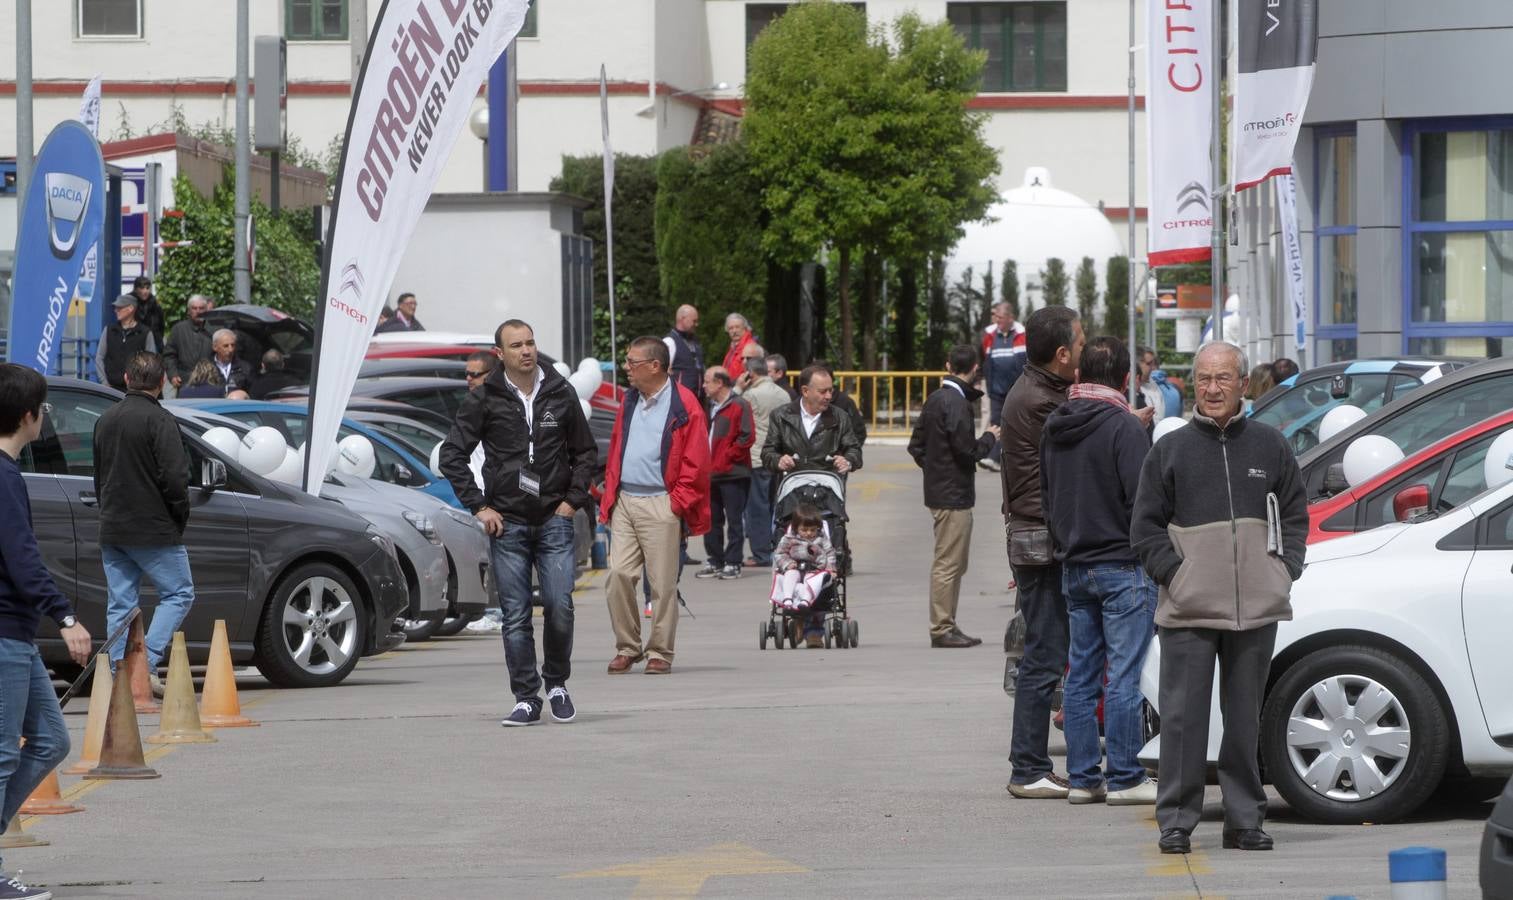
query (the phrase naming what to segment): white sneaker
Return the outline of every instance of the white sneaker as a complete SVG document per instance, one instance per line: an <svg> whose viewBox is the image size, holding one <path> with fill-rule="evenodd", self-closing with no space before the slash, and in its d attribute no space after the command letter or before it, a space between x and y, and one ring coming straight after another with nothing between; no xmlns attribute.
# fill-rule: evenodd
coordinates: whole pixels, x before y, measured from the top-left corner
<svg viewBox="0 0 1513 900"><path fill-rule="evenodd" d="M1129 788L1107 792L1107 805L1112 806L1143 805L1155 805L1157 798L1157 783L1153 780L1148 778L1140 783Z"/></svg>
<svg viewBox="0 0 1513 900"><path fill-rule="evenodd" d="M1025 784L1010 783L1007 787L1008 792L1016 798L1027 799L1067 799L1070 791L1068 781L1054 773L1050 773L1034 782Z"/></svg>
<svg viewBox="0 0 1513 900"><path fill-rule="evenodd" d="M1068 797L1069 803L1073 805L1085 805L1103 802L1109 795L1106 784L1100 784L1094 788L1082 788L1074 787L1069 790Z"/></svg>

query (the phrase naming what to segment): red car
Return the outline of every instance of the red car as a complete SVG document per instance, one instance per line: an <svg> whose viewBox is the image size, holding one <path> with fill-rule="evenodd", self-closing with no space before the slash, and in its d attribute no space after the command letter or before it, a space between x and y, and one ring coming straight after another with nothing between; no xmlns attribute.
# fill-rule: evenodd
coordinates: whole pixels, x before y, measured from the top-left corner
<svg viewBox="0 0 1513 900"><path fill-rule="evenodd" d="M1488 448L1499 435L1513 427L1513 410L1493 416L1431 444L1357 487L1349 488L1309 505L1310 526L1307 541L1311 544L1401 521L1418 514L1450 510L1481 493L1486 487L1483 465Z"/></svg>

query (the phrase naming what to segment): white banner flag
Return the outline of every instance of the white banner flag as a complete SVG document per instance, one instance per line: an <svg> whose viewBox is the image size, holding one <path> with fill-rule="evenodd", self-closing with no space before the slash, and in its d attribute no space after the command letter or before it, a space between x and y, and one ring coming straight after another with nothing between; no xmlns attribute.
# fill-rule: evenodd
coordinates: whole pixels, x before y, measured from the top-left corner
<svg viewBox="0 0 1513 900"><path fill-rule="evenodd" d="M492 64L521 30L528 0L386 0L374 25L349 116L323 271L316 368L312 381L305 489L316 496L333 456L339 423L407 244Z"/></svg>
<svg viewBox="0 0 1513 900"><path fill-rule="evenodd" d="M1313 78L1317 43L1317 0L1238 0L1237 26L1239 47L1230 143L1232 180L1235 192L1262 184L1268 177L1291 173L1294 152Z"/></svg>
<svg viewBox="0 0 1513 900"><path fill-rule="evenodd" d="M1308 308L1296 203L1296 189L1294 176L1286 173L1275 181L1283 245L1283 261L1288 287L1293 326L1297 349L1301 356L1306 350L1306 331L1308 319Z"/></svg>
<svg viewBox="0 0 1513 900"><path fill-rule="evenodd" d="M101 106L101 77L97 75L93 77L87 85L82 96L78 119L98 140Z"/></svg>
<svg viewBox="0 0 1513 900"><path fill-rule="evenodd" d="M1209 141L1212 130L1211 92L1218 83L1211 66L1213 0L1189 0L1185 2L1151 2L1147 4L1147 56L1149 61L1146 98L1147 153L1149 170L1148 251L1150 267L1205 261L1210 258L1214 208Z"/></svg>

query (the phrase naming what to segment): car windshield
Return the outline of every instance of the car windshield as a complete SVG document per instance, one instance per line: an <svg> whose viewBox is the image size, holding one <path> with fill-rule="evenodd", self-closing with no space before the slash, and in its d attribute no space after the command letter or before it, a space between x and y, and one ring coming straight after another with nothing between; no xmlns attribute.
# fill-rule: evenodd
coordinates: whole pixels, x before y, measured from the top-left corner
<svg viewBox="0 0 1513 900"><path fill-rule="evenodd" d="M1390 439L1406 454L1411 454L1448 435L1513 407L1513 370L1478 380L1465 382L1437 393L1386 421L1379 422L1369 433L1382 435Z"/></svg>

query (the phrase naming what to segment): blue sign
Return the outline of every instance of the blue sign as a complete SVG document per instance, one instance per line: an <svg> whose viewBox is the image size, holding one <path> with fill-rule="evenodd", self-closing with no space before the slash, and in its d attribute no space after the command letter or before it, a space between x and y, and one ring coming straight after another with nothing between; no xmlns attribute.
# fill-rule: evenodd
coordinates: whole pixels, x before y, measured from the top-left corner
<svg viewBox="0 0 1513 900"><path fill-rule="evenodd" d="M72 120L61 122L49 135L35 161L17 239L11 313L7 344L9 361L34 368L45 375L58 369L61 340L86 255L99 241L103 225L105 200L104 165L98 143L84 125Z"/></svg>

